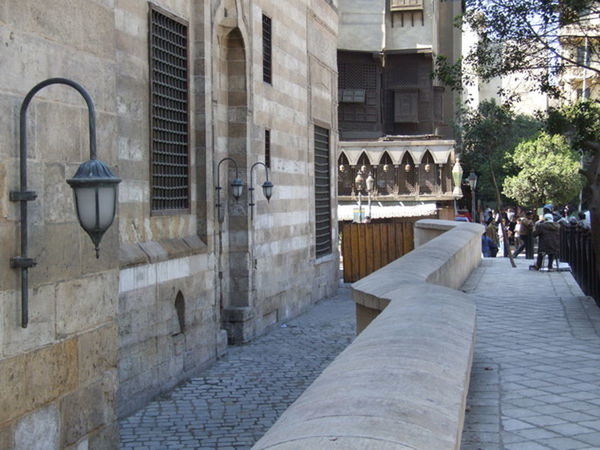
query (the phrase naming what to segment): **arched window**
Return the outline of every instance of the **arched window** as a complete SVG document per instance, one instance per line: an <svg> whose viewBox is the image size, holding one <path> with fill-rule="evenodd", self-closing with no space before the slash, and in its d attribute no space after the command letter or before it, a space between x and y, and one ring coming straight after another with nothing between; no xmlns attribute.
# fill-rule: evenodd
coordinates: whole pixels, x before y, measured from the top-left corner
<svg viewBox="0 0 600 450"><path fill-rule="evenodd" d="M370 161L367 155L363 152L360 157L357 164L355 171L354 178L354 192L356 193L360 192L364 195L367 195L366 180L369 174L373 175L373 169ZM359 178L360 182L357 182L357 178Z"/></svg>
<svg viewBox="0 0 600 450"><path fill-rule="evenodd" d="M180 334L185 333L185 302L184 297L181 291L178 291L174 302L174 306L176 314L176 320L174 328L175 332L173 334L174 336Z"/></svg>
<svg viewBox="0 0 600 450"><path fill-rule="evenodd" d="M405 152L402 162L399 169L399 195L414 195L416 192L416 168L413 160L409 152Z"/></svg>
<svg viewBox="0 0 600 450"><path fill-rule="evenodd" d="M343 152L338 159L338 195L343 195L348 196L352 194L353 181L353 171L350 166L349 161L345 154Z"/></svg>
<svg viewBox="0 0 600 450"><path fill-rule="evenodd" d="M390 155L386 152L385 152L380 160L377 172L377 190L379 195L394 195L397 191L396 172Z"/></svg>
<svg viewBox="0 0 600 450"><path fill-rule="evenodd" d="M438 178L437 173L437 167L431 154L428 150L424 155L419 169L420 192L421 194L430 195L436 193L437 191Z"/></svg>

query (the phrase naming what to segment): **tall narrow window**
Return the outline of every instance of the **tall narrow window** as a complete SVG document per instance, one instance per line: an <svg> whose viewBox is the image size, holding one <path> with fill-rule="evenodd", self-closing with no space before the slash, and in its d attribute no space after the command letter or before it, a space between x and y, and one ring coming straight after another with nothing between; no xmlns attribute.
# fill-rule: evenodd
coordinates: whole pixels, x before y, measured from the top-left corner
<svg viewBox="0 0 600 450"><path fill-rule="evenodd" d="M268 168L271 168L271 134L270 130L266 129L265 132L265 163Z"/></svg>
<svg viewBox="0 0 600 450"><path fill-rule="evenodd" d="M263 80L267 83L272 84L272 23L271 18L263 14L262 18L263 32Z"/></svg>
<svg viewBox="0 0 600 450"><path fill-rule="evenodd" d="M189 115L188 26L184 21L151 5L149 30L150 36L150 84L151 122L150 126L151 142L151 210L155 214L180 213L190 209L189 166Z"/></svg>
<svg viewBox="0 0 600 450"><path fill-rule="evenodd" d="M329 130L315 126L315 204L316 212L315 216L316 226L316 258L332 253L331 238L331 214L330 191L330 154Z"/></svg>

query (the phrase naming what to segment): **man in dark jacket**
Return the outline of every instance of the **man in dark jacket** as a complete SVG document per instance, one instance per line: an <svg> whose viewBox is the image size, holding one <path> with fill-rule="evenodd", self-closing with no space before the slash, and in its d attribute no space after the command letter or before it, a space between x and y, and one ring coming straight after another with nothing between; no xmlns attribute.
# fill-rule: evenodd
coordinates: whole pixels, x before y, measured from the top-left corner
<svg viewBox="0 0 600 450"><path fill-rule="evenodd" d="M521 244L515 251L512 258L516 258L525 248L527 259L533 259L533 246L529 244L532 238L533 227L534 225L532 219L534 214L530 211L528 211L525 217L521 219L520 226L518 230Z"/></svg>
<svg viewBox="0 0 600 450"><path fill-rule="evenodd" d="M537 261L535 265L530 266L530 270L540 270L542 263L544 254L548 254L548 270L553 271L552 266L554 259L558 256L560 249L560 224L554 222L552 214L548 213L544 215L543 221L536 223L533 233L534 238L539 236Z"/></svg>

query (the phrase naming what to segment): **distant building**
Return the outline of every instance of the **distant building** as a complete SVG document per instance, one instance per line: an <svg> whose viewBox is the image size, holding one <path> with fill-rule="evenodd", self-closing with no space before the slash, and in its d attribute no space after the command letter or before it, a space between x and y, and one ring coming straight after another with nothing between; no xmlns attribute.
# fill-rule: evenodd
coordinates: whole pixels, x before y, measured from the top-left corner
<svg viewBox="0 0 600 450"><path fill-rule="evenodd" d="M463 102L474 109L479 103L485 100L495 100L500 104L507 100L511 100L512 110L518 114L532 115L539 111L542 112L547 110L550 102L547 95L539 91L539 84L530 78L530 72L522 72L495 78L487 82L483 82L469 72L469 67L462 66L471 78L468 83L464 83ZM476 33L470 30L466 24L463 36L463 54L465 57L476 44L478 38Z"/></svg>
<svg viewBox="0 0 600 450"><path fill-rule="evenodd" d="M341 210L357 202L358 194L367 195L369 184L373 184L370 194L372 203L376 203L374 216L397 215L399 210L397 206L418 206L422 212L424 202L435 212L437 202L447 206L452 199L451 169L455 161L452 123L455 117L456 95L435 82L431 76L435 56L442 55L453 61L461 56L461 32L453 27L453 20L461 11L461 2L441 2L437 0L339 0L340 36L338 46L339 91L338 102L340 145L338 149L338 197Z"/></svg>
<svg viewBox="0 0 600 450"><path fill-rule="evenodd" d="M561 54L573 62L566 62L565 69L561 74L560 79L561 86L566 101L573 102L581 98L590 99L600 99L600 74L596 71L590 69L600 69L600 18L597 13L583 16L577 25L571 25L561 28L560 33Z"/></svg>

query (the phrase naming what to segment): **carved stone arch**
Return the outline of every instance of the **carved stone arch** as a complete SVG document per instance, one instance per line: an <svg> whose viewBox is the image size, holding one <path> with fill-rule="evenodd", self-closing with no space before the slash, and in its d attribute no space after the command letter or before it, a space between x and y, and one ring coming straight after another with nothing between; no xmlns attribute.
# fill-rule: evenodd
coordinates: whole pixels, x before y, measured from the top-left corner
<svg viewBox="0 0 600 450"><path fill-rule="evenodd" d="M248 180L248 175L250 140L248 131L250 126L249 107L250 102L249 53L239 0L224 0L215 11L213 36L217 47L213 47L213 123L214 161L215 165L224 158L233 158L236 162L241 180ZM224 327L228 330L229 342L236 343L245 342L251 338L252 331L248 323L236 321L234 315L242 308L250 308L252 271L250 261L251 242L247 190L238 201L233 201L229 189L231 182L235 176L235 169L233 163L223 163L221 167L219 184L223 189L221 193L223 220L216 228L218 233L219 271L222 275L219 279L219 300Z"/></svg>
<svg viewBox="0 0 600 450"><path fill-rule="evenodd" d="M417 179L416 172L418 169L415 165L415 163L410 152L406 151L402 159L402 162L399 168L399 195L416 195L417 183L416 185Z"/></svg>
<svg viewBox="0 0 600 450"><path fill-rule="evenodd" d="M426 195L431 195L437 192L438 180L438 169L432 154L429 150L426 150L422 158L419 170L419 175L420 193Z"/></svg>
<svg viewBox="0 0 600 450"><path fill-rule="evenodd" d="M369 174L373 174L373 168L369 157L365 151L363 151L360 156L357 162L354 173L354 192L358 193L359 192L364 195L367 195L366 180ZM356 178L360 174L363 181L359 184L355 183Z"/></svg>
<svg viewBox="0 0 600 450"><path fill-rule="evenodd" d="M376 179L377 191L378 195L392 195L397 192L398 187L397 182L396 171L390 154L386 150L380 158L377 170L377 175Z"/></svg>
<svg viewBox="0 0 600 450"><path fill-rule="evenodd" d="M353 180L352 173L353 172L348 159L344 152L341 153L338 159L338 195L352 195Z"/></svg>
<svg viewBox="0 0 600 450"><path fill-rule="evenodd" d="M447 160L442 168L441 180L442 184L441 189L442 193L450 193L453 191L452 180L452 154L449 154Z"/></svg>

